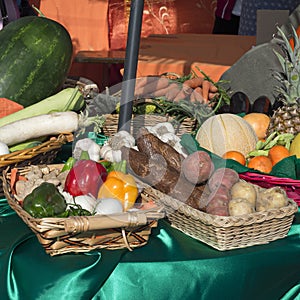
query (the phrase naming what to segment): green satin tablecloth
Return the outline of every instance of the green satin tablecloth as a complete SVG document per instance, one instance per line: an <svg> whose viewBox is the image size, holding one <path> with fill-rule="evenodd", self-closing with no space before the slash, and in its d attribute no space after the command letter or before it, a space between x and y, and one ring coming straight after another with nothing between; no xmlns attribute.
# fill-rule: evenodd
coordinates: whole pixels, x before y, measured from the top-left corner
<svg viewBox="0 0 300 300"><path fill-rule="evenodd" d="M117 300L140 299L151 299L170 300L185 299L210 300L220 299L237 300L300 299L300 210L297 214L292 227L287 238L275 241L267 245L254 246L248 248L221 252L189 237L170 226L165 220L161 220L158 227L154 229L148 244L131 252L126 249L110 251L104 250L83 254L68 254L52 257L46 254L35 236L27 226L16 214L5 211L0 212L0 300L17 300L21 299L30 300L62 299L66 300L91 299Z"/></svg>

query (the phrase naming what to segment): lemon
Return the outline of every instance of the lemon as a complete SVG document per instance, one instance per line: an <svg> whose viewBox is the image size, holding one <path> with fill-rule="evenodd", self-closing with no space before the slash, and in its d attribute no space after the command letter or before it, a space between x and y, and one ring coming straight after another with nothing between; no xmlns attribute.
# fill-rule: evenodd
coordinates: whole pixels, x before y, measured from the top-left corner
<svg viewBox="0 0 300 300"><path fill-rule="evenodd" d="M296 155L297 158L300 158L300 133L298 133L293 140L290 147L290 155Z"/></svg>

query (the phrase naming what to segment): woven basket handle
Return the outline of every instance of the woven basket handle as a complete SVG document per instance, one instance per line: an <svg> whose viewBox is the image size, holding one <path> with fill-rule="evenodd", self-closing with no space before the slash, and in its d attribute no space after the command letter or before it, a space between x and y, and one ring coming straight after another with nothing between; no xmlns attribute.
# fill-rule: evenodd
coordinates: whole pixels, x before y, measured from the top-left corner
<svg viewBox="0 0 300 300"><path fill-rule="evenodd" d="M146 214L144 214L133 212L129 212L131 213L127 213L108 215L84 216L75 216L67 218L64 223L65 231L69 233L77 233L96 230L105 229L127 227L134 227L143 225L147 224L148 220Z"/></svg>

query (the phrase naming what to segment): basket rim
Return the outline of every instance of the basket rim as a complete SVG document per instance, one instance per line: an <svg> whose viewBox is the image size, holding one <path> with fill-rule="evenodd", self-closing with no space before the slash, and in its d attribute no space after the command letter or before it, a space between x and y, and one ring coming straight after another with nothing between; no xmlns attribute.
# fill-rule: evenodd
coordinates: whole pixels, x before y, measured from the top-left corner
<svg viewBox="0 0 300 300"><path fill-rule="evenodd" d="M29 213L25 211L11 193L10 186L8 182L7 175L10 169L8 166L2 173L3 188L7 201L9 205L18 215L23 221L38 233L42 233L48 230L54 229L57 230L64 230L63 226L67 220L74 219L80 219L76 216L64 217L54 217L36 218L32 217ZM154 221L158 221L160 219L165 217L164 207L160 205L155 206L157 207L147 210L139 211L138 214L143 216L147 219L147 223L149 224ZM64 164L52 164L46 166L50 166L53 168L61 168ZM87 221L94 219L95 215L85 216L83 218ZM133 225L132 228L137 228L142 225ZM96 215L97 219L101 219L102 215ZM17 168L22 170L28 168L29 167L23 167ZM125 215L130 214L125 212L119 215ZM133 212L131 213L134 215L137 213ZM106 217L104 214L103 219ZM115 215L111 215L112 218ZM133 220L137 222L139 220Z"/></svg>
<svg viewBox="0 0 300 300"><path fill-rule="evenodd" d="M49 137L47 140L39 145L27 149L15 151L8 154L2 155L0 155L0 168L4 167L21 162L22 161L28 160L42 153L44 153L60 148L64 143L73 141L73 134L71 133L61 133L60 135L54 136Z"/></svg>
<svg viewBox="0 0 300 300"><path fill-rule="evenodd" d="M173 213L178 213L183 214L187 217L201 222L207 225L226 228L244 226L259 223L273 219L279 219L294 215L298 210L298 205L294 200L289 198L288 205L284 207L261 212L255 212L250 214L238 216L221 216L209 214L205 212L196 209L190 206L179 200L165 194L149 186L146 188L149 192L153 192L158 196L160 201L166 206L174 211ZM167 216L168 215L172 214L172 212L167 212Z"/></svg>

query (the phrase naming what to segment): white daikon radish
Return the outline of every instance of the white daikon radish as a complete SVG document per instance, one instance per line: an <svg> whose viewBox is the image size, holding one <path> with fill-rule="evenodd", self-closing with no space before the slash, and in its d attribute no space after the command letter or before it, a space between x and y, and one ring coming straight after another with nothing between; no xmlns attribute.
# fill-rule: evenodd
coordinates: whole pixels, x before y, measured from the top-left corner
<svg viewBox="0 0 300 300"><path fill-rule="evenodd" d="M84 131L84 128L93 124L101 127L105 121L103 117L101 116L88 117L87 115L81 114L71 111L67 111L65 112L58 112L50 113L19 120L6 125L0 127L0 141L10 146L23 142L27 140L43 136L56 135L63 133L73 133L77 131L81 132Z"/></svg>

